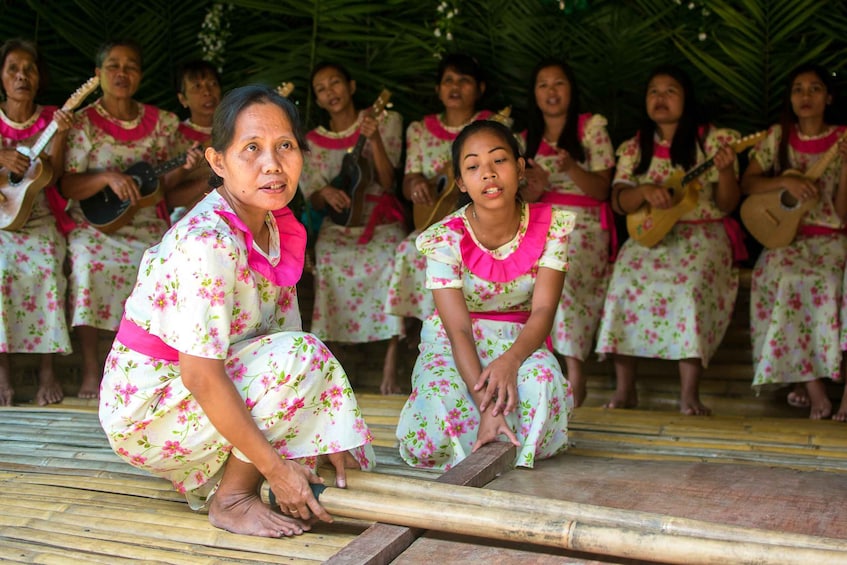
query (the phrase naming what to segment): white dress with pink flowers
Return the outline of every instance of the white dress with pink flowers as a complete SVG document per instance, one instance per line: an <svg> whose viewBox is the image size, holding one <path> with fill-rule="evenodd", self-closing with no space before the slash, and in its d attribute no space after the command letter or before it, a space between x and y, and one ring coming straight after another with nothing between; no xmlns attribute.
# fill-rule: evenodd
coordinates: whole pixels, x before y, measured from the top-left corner
<svg viewBox="0 0 847 565"><path fill-rule="evenodd" d="M248 230L216 190L199 203L165 235L161 243L145 252L136 286L126 303L125 318L108 358L100 393L100 421L115 451L133 465L170 480L198 508L217 485L229 455L247 459L216 430L181 379L178 353L225 361L225 369L258 426L282 459L300 459L313 468L317 455L351 450L364 469L373 466L371 438L342 367L320 340L302 330L295 285L302 272L305 247L305 230L286 207L265 219L271 233L271 248L267 256L254 244Z"/></svg>
<svg viewBox="0 0 847 565"><path fill-rule="evenodd" d="M14 231L0 230L0 353L70 353L71 347L66 320L65 302L66 280L63 270L67 242L57 228L57 223L48 201L48 194L55 187L49 187L37 193L29 218L21 229ZM56 107L39 107L26 123L12 122L0 109L0 144L3 148L30 147L39 139L41 132L51 123ZM7 175L9 171L2 169L2 174Z"/></svg>
<svg viewBox="0 0 847 565"><path fill-rule="evenodd" d="M569 237L574 227L574 214L541 203L524 205L520 227L515 238L493 252L479 244L465 216L466 206L425 230L416 241L427 262L427 288L432 289L461 288L470 315L479 358L484 368L512 346L523 328L530 311L535 281L539 267L567 271ZM421 335L420 354L413 370L412 392L401 413L396 434L402 458L411 466L449 469L469 455L477 437L481 416L457 368L450 342L440 317L434 312L424 322ZM573 404L572 391L553 352L543 345L523 362L517 374L518 409L505 418L520 442L516 462L518 466L533 467L536 459L551 457L567 448L567 420Z"/></svg>
<svg viewBox="0 0 847 565"><path fill-rule="evenodd" d="M89 326L104 330L117 331L125 301L133 287L142 253L149 247L157 243L168 227L167 213L157 207L140 208L131 222L110 234L105 234L86 221L77 202L71 201L70 215L78 224L68 235L68 250L71 266L69 300L72 326ZM155 165L177 155L172 145L179 121L175 115L151 106L141 104L138 117L131 121L119 121L109 115L99 101L80 111L69 134L65 160L65 173L113 171L121 172L140 160Z"/></svg>
<svg viewBox="0 0 847 565"><path fill-rule="evenodd" d="M388 339L402 334L402 318L385 313L384 306L394 262L394 250L406 234L401 206L394 195L384 190L374 176L372 183L366 187L363 216L364 226L352 227L339 226L328 217L322 221L315 248L316 259L315 298L310 330L323 340L346 343L364 343ZM310 147L301 178L301 186L307 198L330 183L341 170L343 156L357 143L362 113L346 131L333 132L323 127L316 128L307 135ZM389 160L395 168L399 163L402 146L402 118L397 112L388 112L378 127ZM372 163L370 143L366 143L363 154Z"/></svg>
<svg viewBox="0 0 847 565"><path fill-rule="evenodd" d="M738 289L738 271L734 265L733 246L724 214L715 204L713 196L719 173L713 168L699 178L702 185L697 207L685 215L656 246L648 248L629 238L623 246L614 265L598 334L597 353L603 356L609 353L640 357L679 360L697 358L705 368L723 338L730 322ZM645 174L635 175L634 170L639 160L639 146L635 137L619 146L615 183L641 184L648 183L662 185L674 170L670 157L670 145L657 140L649 168ZM731 130L710 128L704 140L705 155L698 149L697 163L714 155L725 144L737 141L739 135Z"/></svg>

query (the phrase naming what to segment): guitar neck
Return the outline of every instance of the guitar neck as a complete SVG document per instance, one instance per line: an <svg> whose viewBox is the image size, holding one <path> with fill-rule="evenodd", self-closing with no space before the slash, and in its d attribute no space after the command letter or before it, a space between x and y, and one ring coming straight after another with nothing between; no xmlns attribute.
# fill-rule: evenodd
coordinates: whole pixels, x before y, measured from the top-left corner
<svg viewBox="0 0 847 565"><path fill-rule="evenodd" d="M803 176L812 181L817 180L824 172L828 166L838 153L839 142L847 136L847 130L845 130L827 151L820 157L816 163L803 174Z"/></svg>
<svg viewBox="0 0 847 565"><path fill-rule="evenodd" d="M187 153L182 153L176 157L160 164L154 167L153 170L156 177L160 176L185 164L187 157Z"/></svg>
<svg viewBox="0 0 847 565"><path fill-rule="evenodd" d="M350 154L352 158L358 161L360 157L367 139L364 135L360 134L358 138L355 146L350 150Z"/></svg>
<svg viewBox="0 0 847 565"><path fill-rule="evenodd" d="M714 157L712 157L687 172L683 178L682 183L682 187L688 184L697 178L704 173L713 166L714 162Z"/></svg>
<svg viewBox="0 0 847 565"><path fill-rule="evenodd" d="M41 134L36 142L29 150L31 154L32 158L38 157L47 146L58 129L58 124L52 120Z"/></svg>

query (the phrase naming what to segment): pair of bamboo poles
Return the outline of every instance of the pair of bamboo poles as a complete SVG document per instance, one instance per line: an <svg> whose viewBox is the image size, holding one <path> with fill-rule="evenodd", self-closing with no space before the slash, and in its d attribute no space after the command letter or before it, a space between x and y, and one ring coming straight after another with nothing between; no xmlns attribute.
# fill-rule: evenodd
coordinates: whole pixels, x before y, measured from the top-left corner
<svg viewBox="0 0 847 565"><path fill-rule="evenodd" d="M650 513L561 501L486 489L473 488L370 472L347 470L347 489L313 485L320 503L333 515L514 542L519 542L624 558L683 564L720 564L735 563L797 565L843 564L847 558L847 541L837 539L740 527ZM334 484L333 471L321 469L328 484Z"/></svg>

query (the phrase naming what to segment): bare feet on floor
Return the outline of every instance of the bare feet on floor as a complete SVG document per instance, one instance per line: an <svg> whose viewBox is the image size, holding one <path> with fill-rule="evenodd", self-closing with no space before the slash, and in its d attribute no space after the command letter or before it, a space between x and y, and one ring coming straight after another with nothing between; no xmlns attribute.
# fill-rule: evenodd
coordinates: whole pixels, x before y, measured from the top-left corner
<svg viewBox="0 0 847 565"><path fill-rule="evenodd" d="M263 503L258 495L254 493L243 495L225 495L218 492L212 497L209 507L209 520L212 525L230 532L238 534L275 538L298 535L310 529L309 525L297 520L292 519L272 510L269 505Z"/></svg>
<svg viewBox="0 0 847 565"><path fill-rule="evenodd" d="M614 395L610 401L604 404L604 408L613 409L631 409L637 407L638 404L637 393L634 389L628 392L616 391Z"/></svg>
<svg viewBox="0 0 847 565"><path fill-rule="evenodd" d="M99 391L101 379L101 375L99 374L93 375L87 374L83 376L82 383L77 396L82 399L99 399Z"/></svg>
<svg viewBox="0 0 847 565"><path fill-rule="evenodd" d="M791 392L788 393L787 398L787 402L791 407L808 408L811 402L804 383L798 383Z"/></svg>
<svg viewBox="0 0 847 565"><path fill-rule="evenodd" d="M40 406L44 406L51 404L62 402L64 396L61 384L56 380L55 376L52 373L39 375L39 387L37 391L35 401Z"/></svg>
<svg viewBox="0 0 847 565"><path fill-rule="evenodd" d="M7 381L0 379L0 406L11 406L13 402L14 395L14 391Z"/></svg>
<svg viewBox="0 0 847 565"><path fill-rule="evenodd" d="M711 409L700 402L699 398L695 398L691 399L681 399L680 404L680 412L685 415L703 416L707 416L711 414Z"/></svg>
<svg viewBox="0 0 847 565"><path fill-rule="evenodd" d="M809 419L827 419L831 417L832 413L832 404L827 395L826 386L822 379L815 379L804 384L810 401L810 410Z"/></svg>

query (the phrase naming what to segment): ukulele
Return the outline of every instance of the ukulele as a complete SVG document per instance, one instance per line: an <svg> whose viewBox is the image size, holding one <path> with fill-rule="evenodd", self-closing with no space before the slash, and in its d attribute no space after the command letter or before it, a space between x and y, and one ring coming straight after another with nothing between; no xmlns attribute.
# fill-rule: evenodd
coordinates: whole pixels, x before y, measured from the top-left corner
<svg viewBox="0 0 847 565"><path fill-rule="evenodd" d="M362 154L367 138L360 134L354 147L344 155L340 173L328 184L343 191L350 197L351 205L339 212L329 205L326 212L332 221L341 226L354 227L364 225L363 213L365 198L365 191L370 184L373 176L372 165ZM383 112L391 97L391 91L383 89L371 109L372 115L377 116Z"/></svg>
<svg viewBox="0 0 847 565"><path fill-rule="evenodd" d="M818 204L820 196L799 201L785 188L767 192L752 194L747 197L740 208L740 216L744 225L753 237L769 249L788 246L795 238L801 221L804 215ZM847 129L839 138L818 160L815 164L804 173L797 170L789 169L783 172L781 176L794 176L816 181L838 153L838 142L847 136Z"/></svg>
<svg viewBox="0 0 847 565"><path fill-rule="evenodd" d="M51 121L32 147L17 146L16 151L30 158L30 165L22 177L10 172L0 177L0 229L12 231L17 230L24 226L30 215L37 195L47 184L52 176L52 169L49 160L42 160L41 154L59 128L55 121ZM79 106L87 96L99 86L99 77L92 77L76 90L62 106L63 111L68 112Z"/></svg>
<svg viewBox="0 0 847 565"><path fill-rule="evenodd" d="M421 231L443 218L448 214L454 211L458 205L459 191L455 182L452 164L449 160L435 176L427 180L428 189L433 205L415 203L413 210L413 220L415 229ZM507 106L487 119L509 126L510 122L511 106Z"/></svg>
<svg viewBox="0 0 847 565"><path fill-rule="evenodd" d="M714 165L714 155L707 160L686 172L674 170L663 185L670 192L673 202L672 207L665 209L653 208L649 203L645 203L636 211L627 215L626 223L629 236L642 245L648 247L655 247L683 216L697 207L701 185L697 179ZM752 146L766 135L767 131L761 131L744 137L730 145L734 152L739 152Z"/></svg>

